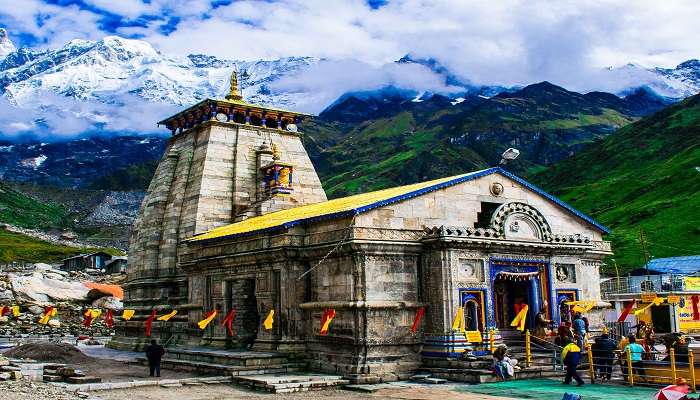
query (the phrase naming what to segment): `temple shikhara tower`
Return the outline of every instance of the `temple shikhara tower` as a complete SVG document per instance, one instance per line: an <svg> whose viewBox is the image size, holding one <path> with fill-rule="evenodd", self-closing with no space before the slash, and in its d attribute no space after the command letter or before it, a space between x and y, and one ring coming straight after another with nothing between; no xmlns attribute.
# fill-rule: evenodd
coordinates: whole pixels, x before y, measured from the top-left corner
<svg viewBox="0 0 700 400"><path fill-rule="evenodd" d="M309 115L246 103L240 96L234 72L230 92L223 100L207 99L159 123L172 131L172 137L150 185L131 239L124 307L136 310L136 318L119 323L112 347L137 348L145 344L144 321L154 309L159 315L178 310L172 320L153 322L152 337L168 345L171 353L206 346L217 349L264 351L292 355L309 369L337 373L356 381L393 380L406 377L428 361L454 358L466 351L483 352L492 333L500 337L513 329L510 324L524 304L528 305L524 327L533 327L535 314L541 311L556 323L571 319L572 300L589 304L587 315L593 328L601 326L599 271L603 258L611 253L609 242L602 240L608 229L560 200L499 167L433 180L328 201L302 142L298 126ZM326 334L320 334L321 319L330 309L336 313ZM196 323L216 310L216 321L201 330ZM220 320L235 310L231 334ZM411 328L420 309L425 313L414 333ZM263 323L273 310L274 321L268 329ZM453 331L456 316L464 330Z"/></svg>

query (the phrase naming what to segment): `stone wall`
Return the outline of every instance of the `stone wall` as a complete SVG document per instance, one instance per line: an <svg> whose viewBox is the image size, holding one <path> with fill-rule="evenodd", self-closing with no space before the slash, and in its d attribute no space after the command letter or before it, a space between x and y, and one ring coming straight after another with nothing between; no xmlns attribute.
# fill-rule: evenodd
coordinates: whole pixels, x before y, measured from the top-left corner
<svg viewBox="0 0 700 400"><path fill-rule="evenodd" d="M499 174L489 175L432 192L388 206L379 208L362 214L357 217L357 226L380 227L416 230L438 226L459 226L472 227L477 220L477 215L482 209L482 202L498 203L521 202L529 205L538 210L547 220L554 234L585 234L593 240L602 240L602 233L596 228L538 194L514 181ZM502 195L493 196L490 188L495 183L500 183L503 187Z"/></svg>
<svg viewBox="0 0 700 400"><path fill-rule="evenodd" d="M137 309L137 317L130 323L120 322L117 327L117 337L113 345L128 348L143 342L143 319L155 308L161 310L177 307L180 312L171 324L154 323L154 333L168 337L175 329L184 341L199 336L190 321L200 317L209 305L204 294L216 289L217 302L225 301L224 287L217 281L209 281L199 277L192 283L177 263L183 248L181 242L194 235L235 221L238 214L248 210L267 212L286 207L302 205L327 200L311 162L302 145L300 134L279 130L240 124L207 121L171 138L163 158L157 168L141 207L131 238L127 271L128 279L125 285L125 307ZM294 164L294 192L279 202L272 198L265 207L255 207L256 192L260 184L256 151L264 141L279 148L281 161ZM266 280L259 276L257 290L262 308L264 301L279 301L271 294L278 292L272 287L262 285ZM213 329L208 336L226 340L221 327Z"/></svg>

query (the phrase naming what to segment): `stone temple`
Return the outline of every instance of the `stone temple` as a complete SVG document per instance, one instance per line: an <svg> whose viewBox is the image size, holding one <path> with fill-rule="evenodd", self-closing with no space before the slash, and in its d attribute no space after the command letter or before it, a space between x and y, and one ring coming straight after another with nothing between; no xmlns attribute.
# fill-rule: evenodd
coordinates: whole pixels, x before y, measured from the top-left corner
<svg viewBox="0 0 700 400"><path fill-rule="evenodd" d="M295 354L309 369L337 373L362 381L362 377L401 378L420 367L427 357L457 357L468 346L477 350L485 345L451 329L458 307L464 307L464 325L486 341L492 327L498 332L509 331L517 303L529 304L528 327L542 307L555 323L571 318L568 300L592 300L597 305L587 314L593 328L602 326L598 267L611 252L609 242L602 240L608 229L572 207L518 177L498 167L328 201L296 127L307 115L246 103L239 94L234 73L229 96L222 100L207 99L161 122L173 133L151 183L131 238L124 307L136 310L136 318L118 323L112 347L135 349L145 345L144 320L154 309L161 315L175 309L179 313L169 321L154 321L152 337L173 347L247 349ZM217 321L201 331L196 324L214 309L221 317L234 308L233 336ZM328 308L336 311L327 335L320 335L321 315ZM424 307L425 315L416 333L410 332L418 308ZM273 329L264 329L262 322L271 310L275 310Z"/></svg>

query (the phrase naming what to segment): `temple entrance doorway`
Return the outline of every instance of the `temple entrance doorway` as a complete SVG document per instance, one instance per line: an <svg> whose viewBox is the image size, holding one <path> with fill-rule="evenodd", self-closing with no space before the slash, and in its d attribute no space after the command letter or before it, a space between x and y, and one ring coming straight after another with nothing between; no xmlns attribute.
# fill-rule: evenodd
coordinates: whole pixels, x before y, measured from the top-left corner
<svg viewBox="0 0 700 400"><path fill-rule="evenodd" d="M228 310L236 310L236 314L233 323L233 335L228 339L229 347L246 349L251 348L257 337L259 321L260 317L257 308L257 302L255 294L255 278L249 278L247 279L238 279L229 281L228 287L227 300Z"/></svg>
<svg viewBox="0 0 700 400"><path fill-rule="evenodd" d="M525 304L532 308L532 302L530 298L529 289L530 283L527 281L511 281L503 279L497 279L494 284L495 298L495 310L496 324L498 329L512 329L510 324ZM525 324L529 326L529 317Z"/></svg>

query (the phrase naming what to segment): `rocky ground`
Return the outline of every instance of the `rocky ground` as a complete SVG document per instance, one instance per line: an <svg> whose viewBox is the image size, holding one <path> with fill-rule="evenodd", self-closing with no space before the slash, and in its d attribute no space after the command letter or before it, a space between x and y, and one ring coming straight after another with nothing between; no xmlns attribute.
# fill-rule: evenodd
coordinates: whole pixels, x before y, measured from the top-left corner
<svg viewBox="0 0 700 400"><path fill-rule="evenodd" d="M230 399L245 400L256 400L260 399L273 400L316 400L320 399L337 400L474 400L510 400L509 398L489 396L480 394L462 393L446 388L433 386L429 387L419 387L383 389L373 393L363 393L344 390L327 390L281 394L271 394L263 392L255 392L232 385L218 384L220 385L186 386L172 388L148 387L90 393L95 399L108 400L163 400L179 398L191 400L226 400Z"/></svg>
<svg viewBox="0 0 700 400"><path fill-rule="evenodd" d="M144 387L106 391L86 392L78 392L39 382L16 381L18 382L0 382L0 396L5 400L71 400L88 398L94 400L167 400L176 399L201 400L227 400L231 399L248 400L316 400L320 399L337 400L497 400L513 400L508 398L458 392L438 387L382 389L374 393L362 393L343 390L329 390L305 392L286 394L271 394L263 392L254 392L237 386L224 384L174 387L165 388L161 387Z"/></svg>
<svg viewBox="0 0 700 400"><path fill-rule="evenodd" d="M53 337L72 336L110 336L114 332L105 323L103 318L99 318L89 327L83 327L83 312L87 307L100 308L105 314L107 309L112 309L116 318L117 314L123 308L121 300L104 291L91 289L84 282L102 283L112 285L119 285L126 277L121 274L108 275L92 270L85 272L65 272L46 264L36 264L28 269L19 269L0 272L0 306L12 306L16 305L20 307L20 316L15 316L11 313L0 317L0 337L9 340L13 338L27 338L45 335ZM38 322L48 305L57 308L57 315L45 325Z"/></svg>

